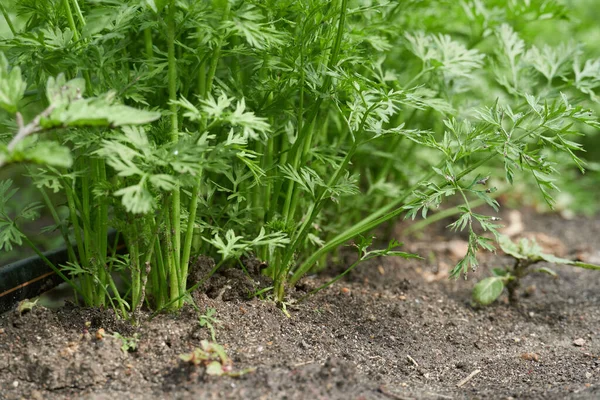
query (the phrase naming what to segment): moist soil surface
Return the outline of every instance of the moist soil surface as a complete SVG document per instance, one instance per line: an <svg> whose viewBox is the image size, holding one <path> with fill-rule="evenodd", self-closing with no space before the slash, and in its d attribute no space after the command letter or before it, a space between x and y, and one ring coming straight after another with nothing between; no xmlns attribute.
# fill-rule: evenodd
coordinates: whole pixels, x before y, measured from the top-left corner
<svg viewBox="0 0 600 400"><path fill-rule="evenodd" d="M238 377L209 375L202 362L197 366L178 358L211 339L210 329L199 324L198 312L189 306L177 314L160 315L148 322L149 314L142 314L137 328L116 319L112 311L65 306L53 311L37 305L23 315L15 310L0 316L0 398L5 399L459 399L600 399L600 272L557 265L558 280L546 275L531 275L523 280L520 307L509 306L505 294L488 308L475 308L471 303L470 290L476 281L490 275L491 268L509 264L512 260L501 253L484 257L478 271L469 275L469 281L448 279L448 272L466 246L463 236L443 230L448 221L441 221L416 238L405 238L405 250L419 252L425 260L381 259L367 262L333 285L302 302L287 305L288 316L271 301L244 298L245 294L267 284L234 271L223 271L194 296L201 314L213 308L216 341L224 347L233 364L233 372L247 372ZM599 263L600 217L565 220L556 215L513 212L505 215L510 235L533 235L549 250L559 255ZM342 271L352 260L352 255L344 253L325 275L307 277L289 296L296 299ZM115 331L124 337L139 336L136 351L124 352ZM198 271L207 266L206 260L199 260ZM400 237L406 224L395 228Z"/></svg>

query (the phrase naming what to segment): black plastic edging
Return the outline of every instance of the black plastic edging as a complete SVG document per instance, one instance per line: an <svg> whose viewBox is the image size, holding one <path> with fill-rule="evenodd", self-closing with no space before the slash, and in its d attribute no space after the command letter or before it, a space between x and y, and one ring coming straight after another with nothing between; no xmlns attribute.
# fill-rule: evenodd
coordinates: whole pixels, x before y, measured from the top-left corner
<svg viewBox="0 0 600 400"><path fill-rule="evenodd" d="M22 260L0 267L0 314L11 309L21 300L35 297L53 288L64 281L38 256L35 256ZM55 265L65 264L68 260L68 252L66 247L45 253L44 256ZM108 234L109 243L113 243L116 236L116 230ZM118 246L118 250L124 248L122 243Z"/></svg>

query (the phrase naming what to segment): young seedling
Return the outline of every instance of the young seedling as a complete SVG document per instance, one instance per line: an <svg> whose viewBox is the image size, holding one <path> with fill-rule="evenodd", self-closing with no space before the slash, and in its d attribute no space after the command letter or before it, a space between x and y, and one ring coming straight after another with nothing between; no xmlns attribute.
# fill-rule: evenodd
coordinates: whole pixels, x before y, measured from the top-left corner
<svg viewBox="0 0 600 400"><path fill-rule="evenodd" d="M502 250L514 259L513 265L505 268L494 268L492 272L494 276L486 278L477 283L473 289L472 296L474 301L478 304L486 306L495 301L502 293L505 287L508 293L508 298L511 305L517 305L519 301L518 290L524 277L532 273L544 273L558 279L557 273L544 265L536 268L531 268L535 265L543 262L551 264L558 264L569 265L582 268L600 270L600 266L590 264L557 257L551 254L544 253L538 243L533 239L522 238L517 244L508 237L502 234L499 238L499 243Z"/></svg>
<svg viewBox="0 0 600 400"><path fill-rule="evenodd" d="M212 341L216 343L216 334L215 330L214 325L220 322L219 320L214 317L217 311L213 308L207 308L206 314L199 316L199 325L202 327L206 327L210 332Z"/></svg>
<svg viewBox="0 0 600 400"><path fill-rule="evenodd" d="M202 365L206 368L206 372L208 375L219 376L225 376L237 377L253 371L256 369L254 368L249 368L237 371L233 371L233 362L227 355L223 347L216 343L211 343L206 340L202 340L200 348L196 348L190 353L180 355L179 358L185 362L190 363L196 366Z"/></svg>
<svg viewBox="0 0 600 400"><path fill-rule="evenodd" d="M139 334L135 333L130 337L123 336L117 332L114 332L112 336L117 339L121 340L122 346L121 344L121 349L124 353L137 351L138 347L139 340Z"/></svg>
<svg viewBox="0 0 600 400"><path fill-rule="evenodd" d="M28 299L25 299L19 302L17 308L18 314L21 315L31 311L37 305L39 298L36 299L32 301Z"/></svg>

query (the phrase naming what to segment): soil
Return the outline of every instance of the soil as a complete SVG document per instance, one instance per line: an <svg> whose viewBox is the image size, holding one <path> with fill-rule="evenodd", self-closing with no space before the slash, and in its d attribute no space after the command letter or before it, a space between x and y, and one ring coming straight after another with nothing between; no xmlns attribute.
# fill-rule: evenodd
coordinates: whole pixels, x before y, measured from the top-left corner
<svg viewBox="0 0 600 400"><path fill-rule="evenodd" d="M53 311L37 305L22 315L15 310L0 316L0 399L373 399L600 399L600 273L594 271L558 266L559 280L545 275L530 275L523 283L521 305L517 308L507 305L506 294L489 308L473 307L469 292L476 281L490 275L491 268L511 262L506 256L490 255L468 281L447 279L447 273L464 247L464 238L441 229L447 220L438 225L429 227L421 238L405 238L407 251L419 251L426 260L379 259L360 266L347 277L303 302L287 305L288 316L271 301L245 299L245 292L258 290L268 282L253 280L238 272L224 271L194 295L201 310L216 309L214 326L217 342L223 345L233 364L233 371L255 370L236 377L208 375L202 363L197 366L178 358L211 339L211 331L198 323L198 313L189 306L176 315L160 315L135 327L116 319L111 311L66 306ZM524 231L535 233L549 250L597 263L600 249L600 218L563 219L558 216L522 215ZM345 254L329 271L331 276L309 276L290 295L296 299L342 270L351 257ZM122 351L122 340L111 335L116 332L125 337L139 336L136 351ZM523 236L522 228L511 222L514 231ZM200 261L197 271L207 266L206 260Z"/></svg>

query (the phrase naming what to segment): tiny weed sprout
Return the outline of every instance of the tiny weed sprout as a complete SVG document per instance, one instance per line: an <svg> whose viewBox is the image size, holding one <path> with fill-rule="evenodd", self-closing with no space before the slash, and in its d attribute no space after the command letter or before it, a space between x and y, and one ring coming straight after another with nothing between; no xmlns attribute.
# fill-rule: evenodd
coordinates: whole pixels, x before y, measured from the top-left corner
<svg viewBox="0 0 600 400"><path fill-rule="evenodd" d="M121 349L124 353L137 351L138 347L139 340L139 333L134 333L132 337L127 337L123 336L117 332L114 332L112 336L120 340L122 344Z"/></svg>
<svg viewBox="0 0 600 400"><path fill-rule="evenodd" d="M509 301L511 305L517 305L519 300L518 290L520 287L522 278L532 273L542 273L550 275L554 278L558 278L557 273L546 266L536 267L534 266L539 263L568 265L588 269L600 270L600 266L557 257L553 255L544 253L541 248L534 239L522 238L517 244L505 235L501 235L499 242L501 249L508 255L515 259L513 265L506 268L496 268L492 271L494 276L483 279L475 285L472 294L473 300L478 304L485 306L491 304L501 295L506 287Z"/></svg>
<svg viewBox="0 0 600 400"><path fill-rule="evenodd" d="M39 299L35 299L34 301L30 301L29 299L26 299L19 302L17 307L17 311L19 315L25 314L25 313L29 312L36 306Z"/></svg>
<svg viewBox="0 0 600 400"><path fill-rule="evenodd" d="M214 325L219 323L220 321L214 317L216 310L212 308L207 308L205 315L200 315L199 320L199 325L202 327L206 327L210 332L212 341L216 343L216 334Z"/></svg>
<svg viewBox="0 0 600 400"><path fill-rule="evenodd" d="M449 228L468 233L468 251L451 273L456 278L478 267L477 253L496 249L498 217L473 212L478 203L498 209L497 196L516 184L535 189L550 206L557 187L572 184L572 175L584 170L581 136L600 128L594 111L598 102L599 61L589 57L584 46L576 43L546 43L544 34L527 28L532 22L567 24L568 7L554 1L514 2L462 2L334 0L317 1L167 0L162 1L2 0L0 51L0 169L25 174L38 191L29 204L15 203L16 186L9 179L0 184L0 249L29 246L77 293L77 301L90 306L111 307L123 318L136 322L143 306L155 312L180 309L200 284L188 285L191 261L197 254L214 258L216 264L203 281L222 267L238 266L249 254L266 263L263 273L273 280L268 290L254 293L286 306L289 292L307 273L327 267L331 253L355 239L360 261L379 256L414 257L398 250L395 240L386 250L367 250L373 230L400 217L424 218L448 199L460 200L457 219ZM42 214L53 221L48 230L61 234L70 258L60 266L44 258L34 236L25 234L24 224ZM428 8L448 17L448 22L429 17ZM494 294L509 278L496 277ZM118 242L125 242L126 255L115 252ZM106 239L112 228L118 232L114 244ZM210 314L200 322L211 328Z"/></svg>
<svg viewBox="0 0 600 400"><path fill-rule="evenodd" d="M207 375L237 377L254 371L254 368L249 368L241 370L234 370L232 361L227 355L224 348L220 345L216 343L211 343L205 340L202 340L200 348L196 348L190 353L182 354L178 357L185 362L197 366L204 366Z"/></svg>

